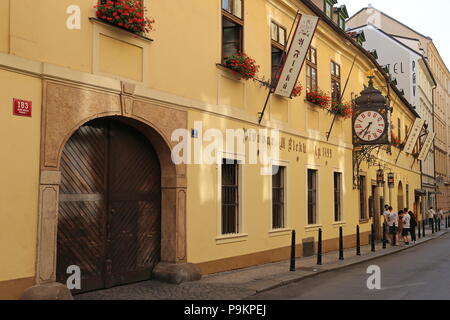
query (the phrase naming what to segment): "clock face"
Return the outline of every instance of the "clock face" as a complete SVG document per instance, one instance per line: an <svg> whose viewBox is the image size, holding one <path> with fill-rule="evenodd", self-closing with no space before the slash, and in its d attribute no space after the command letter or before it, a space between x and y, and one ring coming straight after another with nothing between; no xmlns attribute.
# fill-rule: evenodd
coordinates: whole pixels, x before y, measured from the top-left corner
<svg viewBox="0 0 450 320"><path fill-rule="evenodd" d="M373 142L379 139L385 133L386 127L386 122L384 117L380 113L376 111L371 110L363 112L357 116L354 122L354 132L357 136L357 137L363 141L369 142Z"/></svg>

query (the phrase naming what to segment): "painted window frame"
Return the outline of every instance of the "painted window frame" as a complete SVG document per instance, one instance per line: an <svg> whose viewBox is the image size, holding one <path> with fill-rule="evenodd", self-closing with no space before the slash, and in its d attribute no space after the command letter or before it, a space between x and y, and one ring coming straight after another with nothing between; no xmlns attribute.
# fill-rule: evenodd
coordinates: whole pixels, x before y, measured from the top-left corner
<svg viewBox="0 0 450 320"><path fill-rule="evenodd" d="M218 152L218 159L221 164L217 163L217 224L217 236L216 240L220 240L235 239L239 240L242 238L247 237L244 213L244 207L245 203L244 196L244 180L245 172L244 168L245 160L245 155L241 155L232 153L224 152ZM224 159L232 160L237 162L238 168L238 200L239 204L238 211L238 221L239 229L237 233L227 234L223 234L222 217L222 164Z"/></svg>
<svg viewBox="0 0 450 320"><path fill-rule="evenodd" d="M306 219L307 225L308 227L320 225L320 199L319 194L320 190L319 181L320 176L319 175L319 167L309 166L306 169L306 206L307 204L306 210L307 214ZM311 172L315 172L315 202L314 221L310 221L310 194L309 173Z"/></svg>
<svg viewBox="0 0 450 320"><path fill-rule="evenodd" d="M359 182L359 193L358 197L359 199L359 215L360 221L364 221L368 220L368 209L367 188L367 175L365 174L361 174L358 176ZM364 180L364 183L362 183L362 180Z"/></svg>
<svg viewBox="0 0 450 320"><path fill-rule="evenodd" d="M330 63L331 83L331 92L332 102L339 102L341 98L341 81L342 69L341 65L337 63L333 60L332 59ZM338 85L338 90L337 97L334 93L334 86L336 82ZM336 71L339 70L339 72Z"/></svg>
<svg viewBox="0 0 450 320"><path fill-rule="evenodd" d="M289 217L288 212L289 214L288 197L288 173L289 169L288 168L288 164L280 161L272 161L272 168L276 167L283 168L283 211L282 216L283 225L279 227L274 226L274 196L273 198L274 190L273 181L274 175L270 176L271 203L270 224L271 228L270 232L276 232L290 229L289 228Z"/></svg>
<svg viewBox="0 0 450 320"><path fill-rule="evenodd" d="M334 222L337 223L341 223L345 220L344 215L343 204L344 196L343 198L344 188L344 176L342 171L338 170L334 170L333 173L333 202ZM339 201L339 207L340 211L337 216L336 207L336 175L340 175L340 180Z"/></svg>
<svg viewBox="0 0 450 320"><path fill-rule="evenodd" d="M306 84L305 86L307 91L317 91L318 89L318 59L317 61L318 52L316 48L311 46L307 53L306 60ZM315 77L312 76L312 70L316 71L315 72ZM315 82L315 88L313 85L314 80Z"/></svg>
<svg viewBox="0 0 450 320"><path fill-rule="evenodd" d="M230 42L231 43L238 43L238 48L237 52L244 52L244 24L245 4L245 0L221 0L221 59L221 63L224 63L225 58L228 54L225 51L225 29L233 27L225 27L225 21L235 25L236 31L239 37L238 41ZM241 1L241 17L237 16L233 13L236 1ZM224 8L224 4L226 1L231 4L230 7L230 11Z"/></svg>

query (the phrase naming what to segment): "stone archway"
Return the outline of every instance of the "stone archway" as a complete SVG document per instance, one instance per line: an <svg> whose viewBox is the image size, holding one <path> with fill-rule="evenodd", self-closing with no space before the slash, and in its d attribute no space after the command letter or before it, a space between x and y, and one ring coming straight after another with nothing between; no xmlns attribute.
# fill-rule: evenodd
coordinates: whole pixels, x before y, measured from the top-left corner
<svg viewBox="0 0 450 320"><path fill-rule="evenodd" d="M176 144L171 142L170 138L173 131L180 128L187 128L187 112L136 98L134 94L134 86L122 83L120 91L104 91L44 80L44 92L42 114L42 123L39 208L38 240L36 270L36 284L41 285L56 282L56 244L59 196L59 186L61 181L60 160L65 144L75 131L85 123L96 118L109 117L118 117L124 122L134 127L149 139L158 154L161 165L161 186L162 190L161 213L162 217L161 228L161 253L162 267L158 268L161 277L170 280L170 275L176 273L179 268L186 266L186 199L187 185L185 165L175 166L171 160L171 148ZM186 280L198 278L199 272L194 266L188 265L191 275Z"/></svg>

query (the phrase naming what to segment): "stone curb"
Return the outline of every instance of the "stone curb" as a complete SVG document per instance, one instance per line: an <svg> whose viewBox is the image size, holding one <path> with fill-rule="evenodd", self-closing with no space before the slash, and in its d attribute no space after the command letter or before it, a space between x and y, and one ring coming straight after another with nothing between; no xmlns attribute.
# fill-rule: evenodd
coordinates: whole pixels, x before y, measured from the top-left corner
<svg viewBox="0 0 450 320"><path fill-rule="evenodd" d="M385 254L374 255L372 256L361 257L361 260L356 261L341 265L334 266L327 268L323 266L318 266L318 268L324 268L317 272L313 272L307 275L300 275L293 279L280 281L276 284L265 287L255 290L256 292L246 298L247 299L257 294L265 292L281 287L291 284L297 283L310 278L333 271L341 270L350 267L357 265L380 258L388 256L404 251L417 247L423 244L433 240L437 239L450 232L450 231L440 231L440 234L429 237L416 244L412 246L408 246L395 249L385 253Z"/></svg>

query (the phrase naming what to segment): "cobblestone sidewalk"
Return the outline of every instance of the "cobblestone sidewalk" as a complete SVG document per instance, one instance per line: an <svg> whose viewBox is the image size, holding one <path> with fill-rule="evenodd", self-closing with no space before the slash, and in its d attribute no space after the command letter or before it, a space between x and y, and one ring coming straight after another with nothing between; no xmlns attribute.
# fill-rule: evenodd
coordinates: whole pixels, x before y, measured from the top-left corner
<svg viewBox="0 0 450 320"><path fill-rule="evenodd" d="M361 256L356 256L356 249L347 249L344 253L345 261L338 260L338 252L333 252L323 255L323 265L317 266L317 257L313 257L297 259L297 271L289 272L290 261L286 261L205 276L200 281L176 285L163 283L156 281L148 281L74 296L76 300L239 300L251 298L252 295L291 283L296 282L323 272L327 272L352 265L360 263L408 249L415 245L408 246L401 244L395 248L387 244L387 249L382 249L382 243L376 243L376 253L371 252L371 245L361 247ZM427 231L427 237L419 240L416 246L437 238L448 232L444 230L431 235Z"/></svg>

